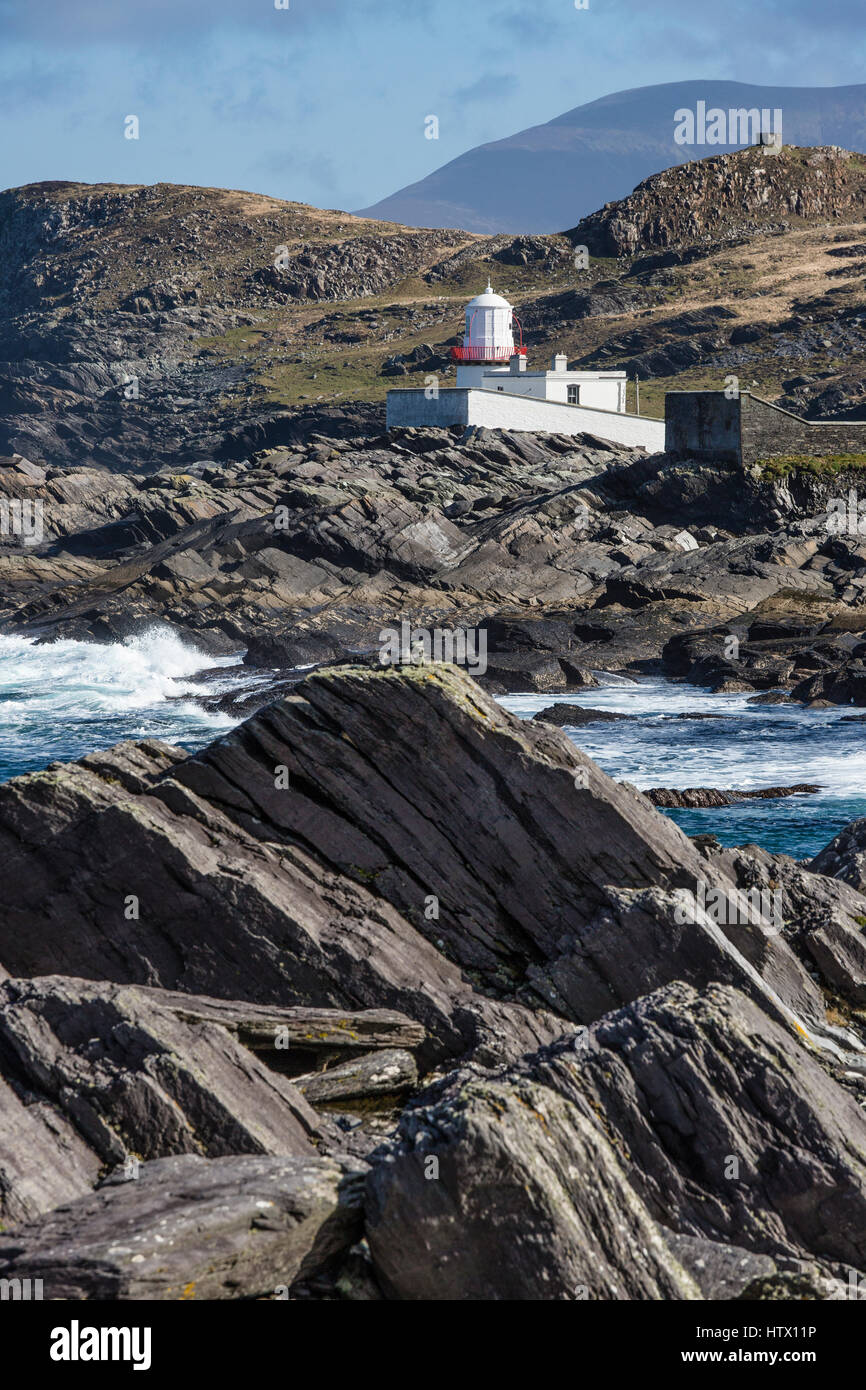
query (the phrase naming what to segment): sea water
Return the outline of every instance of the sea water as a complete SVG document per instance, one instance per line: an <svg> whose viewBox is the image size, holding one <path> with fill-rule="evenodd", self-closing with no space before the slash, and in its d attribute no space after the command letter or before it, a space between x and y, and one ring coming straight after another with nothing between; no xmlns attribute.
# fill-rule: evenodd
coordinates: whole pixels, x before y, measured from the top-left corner
<svg viewBox="0 0 866 1390"><path fill-rule="evenodd" d="M626 720L593 723L565 732L613 778L648 787L747 789L803 783L821 784L817 794L738 803L728 807L667 812L688 834L713 833L726 845L753 843L800 858L817 853L847 822L866 814L866 723L844 722L859 711L846 707L810 711L795 705L761 705L742 694L722 695L662 679L631 681L616 678L598 687L560 696L521 694L501 696L500 703L523 719L561 701L634 716ZM171 634L155 631L109 645L71 641L40 645L25 637L0 637L0 781L130 739L158 738L193 752L228 730L236 722L230 715L205 709L200 698L250 684L250 670L239 666L240 655L216 659L202 655ZM191 678L204 667L220 672L203 687ZM711 719L678 719L680 713L711 714Z"/></svg>
<svg viewBox="0 0 866 1390"><path fill-rule="evenodd" d="M631 684L620 681L561 696L527 695L502 696L500 703L524 719L554 703L565 702L634 716L627 720L591 723L565 732L612 777L644 789L651 787L713 787L725 790L762 788L808 783L821 785L819 793L736 803L731 806L701 810L677 809L668 812L687 834L712 833L725 845L751 843L798 858L814 855L849 821L866 814L866 722L844 722L862 711L849 707L813 710L794 705L752 704L750 694L719 694L662 679L649 679ZM713 718L679 719L682 713L711 714Z"/></svg>
<svg viewBox="0 0 866 1390"><path fill-rule="evenodd" d="M203 691L187 678L202 668L232 667L238 657L214 659L190 648L174 635L157 630L120 643L102 644L66 640L40 645L28 638L0 636L0 781L44 767L53 761L69 761L126 739L156 738L186 747L199 747L226 731L235 721L219 713L207 712L194 698ZM215 693L220 687L208 684L208 693Z"/></svg>

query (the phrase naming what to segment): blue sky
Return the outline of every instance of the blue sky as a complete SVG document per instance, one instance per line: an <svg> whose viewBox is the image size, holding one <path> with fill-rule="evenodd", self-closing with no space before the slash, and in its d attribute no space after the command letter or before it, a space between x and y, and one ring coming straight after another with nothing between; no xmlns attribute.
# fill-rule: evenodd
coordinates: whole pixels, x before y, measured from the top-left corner
<svg viewBox="0 0 866 1390"><path fill-rule="evenodd" d="M581 11L570 0L289 0L287 10L261 0L0 0L0 162L0 187L50 179L149 183L163 181L244 188L329 207L362 207L423 176L472 146L550 119L575 106L620 89L691 78L722 78L795 85L834 85L862 81L866 72L866 13L863 0L593 0ZM424 119L432 113L439 117L439 140L424 139ZM138 115L140 139L124 139L124 117Z"/></svg>

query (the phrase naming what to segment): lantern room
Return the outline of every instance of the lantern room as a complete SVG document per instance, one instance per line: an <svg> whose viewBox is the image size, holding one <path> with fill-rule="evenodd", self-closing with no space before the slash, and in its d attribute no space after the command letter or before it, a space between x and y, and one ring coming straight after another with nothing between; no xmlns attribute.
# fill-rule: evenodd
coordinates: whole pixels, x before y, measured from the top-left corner
<svg viewBox="0 0 866 1390"><path fill-rule="evenodd" d="M462 345L452 349L452 358L459 363L498 364L508 363L514 355L525 356L519 322L515 318L512 305L504 298L496 294L488 282L487 289L468 303L465 313L465 333ZM514 326L516 322L520 335L520 342L516 346L514 339Z"/></svg>

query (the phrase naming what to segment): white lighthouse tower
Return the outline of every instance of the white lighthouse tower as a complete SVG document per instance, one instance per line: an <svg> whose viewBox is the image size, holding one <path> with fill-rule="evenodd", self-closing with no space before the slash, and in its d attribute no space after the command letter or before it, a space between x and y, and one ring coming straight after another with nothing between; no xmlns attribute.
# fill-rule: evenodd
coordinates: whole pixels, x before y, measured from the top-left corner
<svg viewBox="0 0 866 1390"><path fill-rule="evenodd" d="M483 377L496 367L501 370L517 359L511 370L524 370L526 351L521 342L515 346L514 335L514 323L520 329L511 304L504 298L496 294L489 283L486 290L468 303L465 313L465 331L463 344L452 349L452 357L458 364L457 387L483 387Z"/></svg>

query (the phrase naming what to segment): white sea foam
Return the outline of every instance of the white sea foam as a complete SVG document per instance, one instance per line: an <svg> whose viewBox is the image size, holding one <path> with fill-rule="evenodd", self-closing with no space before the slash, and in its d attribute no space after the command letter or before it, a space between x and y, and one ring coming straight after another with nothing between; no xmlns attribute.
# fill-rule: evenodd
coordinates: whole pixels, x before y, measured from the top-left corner
<svg viewBox="0 0 866 1390"><path fill-rule="evenodd" d="M637 721L600 722L581 726L570 735L613 776L643 788L651 786L709 786L746 789L802 783L820 784L824 798L866 796L866 724L842 722L858 710L847 707L813 710L794 705L752 704L750 694L714 694L698 688L653 678L635 685L608 684L562 695L512 695L500 697L500 704L525 718L550 705L563 702L636 716ZM719 715L718 721L677 719L672 715L695 713Z"/></svg>
<svg viewBox="0 0 866 1390"><path fill-rule="evenodd" d="M171 742L203 742L235 723L230 716L205 709L198 701L205 688L192 683L188 678L204 667L232 667L237 657L213 658L192 648L175 635L157 628L119 643L103 644L67 640L41 645L28 637L0 636L0 779L60 759L71 759L126 738L156 737ZM210 694L221 690L221 683L205 687ZM232 682L227 668L225 687Z"/></svg>
<svg viewBox="0 0 866 1390"><path fill-rule="evenodd" d="M0 721L13 723L22 717L22 697L31 713L37 703L46 715L50 712L74 718L127 711L144 710L175 696L200 694L200 688L183 679L206 666L231 666L236 658L212 658L184 644L178 636L155 629L120 643L100 644L68 640L39 645L32 638L0 636Z"/></svg>

